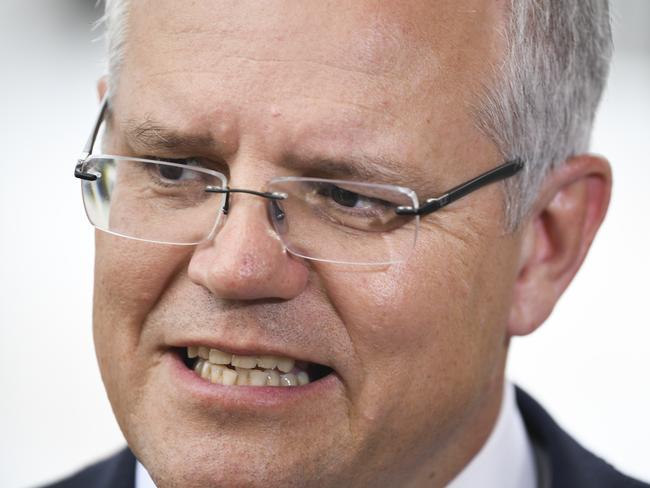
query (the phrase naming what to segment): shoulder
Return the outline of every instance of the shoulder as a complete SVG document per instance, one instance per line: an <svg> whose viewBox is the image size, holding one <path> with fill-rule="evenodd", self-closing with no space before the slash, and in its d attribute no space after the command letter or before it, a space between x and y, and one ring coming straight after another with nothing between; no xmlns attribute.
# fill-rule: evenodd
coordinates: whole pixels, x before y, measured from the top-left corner
<svg viewBox="0 0 650 488"><path fill-rule="evenodd" d="M86 488L90 487L97 488L133 488L135 481L135 457L128 448L126 448L110 457L85 468L71 476L55 483L48 485L42 488Z"/></svg>
<svg viewBox="0 0 650 488"><path fill-rule="evenodd" d="M517 403L532 442L543 451L548 460L551 478L551 486L555 488L588 486L592 488L620 487L625 488L650 488L648 484L638 481L626 476L602 459L589 452L565 432L535 400L522 390L517 388Z"/></svg>

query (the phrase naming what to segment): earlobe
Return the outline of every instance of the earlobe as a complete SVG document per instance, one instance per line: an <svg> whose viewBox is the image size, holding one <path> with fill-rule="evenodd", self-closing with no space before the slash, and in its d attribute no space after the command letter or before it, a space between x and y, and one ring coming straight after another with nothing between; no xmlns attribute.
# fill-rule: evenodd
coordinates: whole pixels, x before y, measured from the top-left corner
<svg viewBox="0 0 650 488"><path fill-rule="evenodd" d="M607 161L595 156L585 155L574 158L548 176L541 190L534 210L522 228L519 266L508 326L509 335L527 335L541 325L551 313L556 303L579 269L604 218L608 207L611 189L611 170Z"/></svg>

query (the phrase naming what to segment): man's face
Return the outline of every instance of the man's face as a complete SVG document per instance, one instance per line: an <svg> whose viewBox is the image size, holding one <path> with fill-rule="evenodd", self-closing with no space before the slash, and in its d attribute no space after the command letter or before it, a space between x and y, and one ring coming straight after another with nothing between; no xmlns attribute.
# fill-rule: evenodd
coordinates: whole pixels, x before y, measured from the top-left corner
<svg viewBox="0 0 650 488"><path fill-rule="evenodd" d="M114 412L131 448L161 486L407 486L412 483L442 484L462 468L488 435L499 405L507 341L505 325L515 278L519 237L503 233L500 185L491 185L422 220L415 252L402 264L376 268L341 266L302 260L284 251L267 218L264 199L239 194L214 240L195 247L155 245L97 233L94 338L101 371ZM386 182L411 187L423 200L501 163L494 146L474 126L471 109L478 104L481 87L499 56L499 30L503 15L494 2L247 2L140 0L132 2L124 63L117 88L106 152L165 159L195 157L214 165L228 176L230 187L260 190L271 177L282 175L322 176L319 166L295 167L294 160L341 160L392 161L398 179ZM199 377L181 361L185 347L201 345L247 355L273 354L331 367L332 373L306 386L278 388L212 385ZM188 145L175 143L168 130L187 135Z"/></svg>

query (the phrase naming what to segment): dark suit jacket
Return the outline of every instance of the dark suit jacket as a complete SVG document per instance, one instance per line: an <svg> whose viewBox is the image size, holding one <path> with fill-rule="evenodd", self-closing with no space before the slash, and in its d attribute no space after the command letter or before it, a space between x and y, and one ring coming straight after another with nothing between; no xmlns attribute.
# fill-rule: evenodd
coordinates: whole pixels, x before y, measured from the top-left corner
<svg viewBox="0 0 650 488"><path fill-rule="evenodd" d="M618 472L610 465L586 450L559 427L540 405L521 389L517 389L517 402L529 435L532 441L543 453L550 477L550 487L558 488L650 488L650 485L632 479ZM48 488L133 488L136 460L130 450L124 449L115 455L85 469L69 478L49 486ZM499 488L497 487L476 487L480 488Z"/></svg>

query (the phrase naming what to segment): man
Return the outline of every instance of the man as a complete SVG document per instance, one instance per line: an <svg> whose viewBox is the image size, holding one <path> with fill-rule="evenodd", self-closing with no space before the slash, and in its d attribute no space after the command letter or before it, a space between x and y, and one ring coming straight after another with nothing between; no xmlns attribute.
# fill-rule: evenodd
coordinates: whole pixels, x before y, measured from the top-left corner
<svg viewBox="0 0 650 488"><path fill-rule="evenodd" d="M646 486L622 475L571 440L530 397L503 380L510 337L531 333L543 323L579 268L607 210L611 185L609 163L587 152L591 124L605 79L610 52L609 16L606 1L560 2L524 1L256 2L113 0L106 5L111 69L100 85L101 114L74 173L82 182L87 213L97 228L94 317L95 349L108 396L130 449L55 486L199 487L224 486L411 487ZM94 139L103 120L106 134L100 144Z"/></svg>

